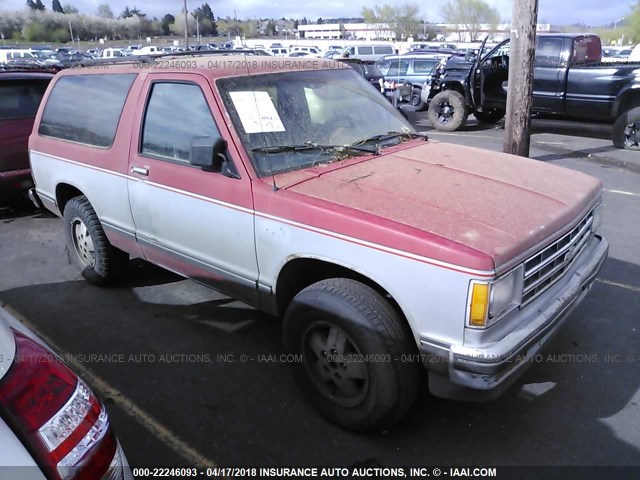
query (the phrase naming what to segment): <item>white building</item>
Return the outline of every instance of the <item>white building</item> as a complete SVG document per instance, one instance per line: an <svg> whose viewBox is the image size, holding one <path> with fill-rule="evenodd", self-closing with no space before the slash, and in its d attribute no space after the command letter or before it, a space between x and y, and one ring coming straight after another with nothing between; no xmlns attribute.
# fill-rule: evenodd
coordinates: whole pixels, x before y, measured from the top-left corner
<svg viewBox="0 0 640 480"><path fill-rule="evenodd" d="M298 25L299 36L308 39L363 39L367 40L386 39L395 40L395 33L388 24L347 23L343 24L333 23L335 24L320 24Z"/></svg>
<svg viewBox="0 0 640 480"><path fill-rule="evenodd" d="M436 28L444 33L446 41L453 42L468 42L482 40L489 35L493 41L502 41L510 36L511 25L506 23L504 24L492 25L486 24L478 25L477 29L475 28L471 29L469 25L461 24L435 24ZM548 32L551 30L551 24L537 24L537 33Z"/></svg>

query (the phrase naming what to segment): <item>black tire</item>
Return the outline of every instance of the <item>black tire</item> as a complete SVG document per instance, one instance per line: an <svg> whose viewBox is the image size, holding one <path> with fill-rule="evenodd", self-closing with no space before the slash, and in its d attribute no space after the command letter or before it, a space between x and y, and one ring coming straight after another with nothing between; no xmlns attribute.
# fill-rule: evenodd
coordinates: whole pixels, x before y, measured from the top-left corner
<svg viewBox="0 0 640 480"><path fill-rule="evenodd" d="M436 129L442 131L455 131L462 127L466 122L469 112L463 95L453 90L446 90L437 94L429 103L428 115L432 126Z"/></svg>
<svg viewBox="0 0 640 480"><path fill-rule="evenodd" d="M360 432L380 431L388 428L405 415L415 400L420 384L420 364L410 360L417 350L409 327L383 296L368 286L350 279L336 278L318 282L302 290L292 301L287 310L283 324L283 341L287 352L302 356L303 362L294 364L294 374L301 389L316 409L329 420L347 429Z"/></svg>
<svg viewBox="0 0 640 480"><path fill-rule="evenodd" d="M422 91L421 88L413 87L411 92L410 105L414 107L416 111L422 111L426 108L426 103L422 100L421 95Z"/></svg>
<svg viewBox="0 0 640 480"><path fill-rule="evenodd" d="M631 109L619 116L613 126L612 133L612 142L615 147L632 150L640 150L640 107L636 107Z"/></svg>
<svg viewBox="0 0 640 480"><path fill-rule="evenodd" d="M507 112L503 109L494 108L496 109L488 109L482 112L477 111L473 113L474 117L481 123L486 124L494 124L501 120Z"/></svg>
<svg viewBox="0 0 640 480"><path fill-rule="evenodd" d="M82 268L82 276L90 283L96 285L106 285L120 278L125 271L128 263L128 254L114 247L107 238L96 214L88 199L84 195L70 199L65 206L63 216L65 228L65 233L69 254Z"/></svg>

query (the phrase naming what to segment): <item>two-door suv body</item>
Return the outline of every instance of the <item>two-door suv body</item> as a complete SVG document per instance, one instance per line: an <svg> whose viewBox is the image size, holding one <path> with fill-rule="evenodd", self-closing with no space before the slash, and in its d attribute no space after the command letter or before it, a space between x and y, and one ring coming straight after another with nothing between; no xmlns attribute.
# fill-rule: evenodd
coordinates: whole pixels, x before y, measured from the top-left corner
<svg viewBox="0 0 640 480"><path fill-rule="evenodd" d="M301 387L318 410L339 425L362 431L384 428L406 414L419 388L421 363L428 369L431 392L449 398L490 399L510 385L585 295L608 253L608 242L595 234L601 220L601 183L595 178L537 161L426 140L356 72L334 61L205 56L168 58L63 71L52 82L41 105L29 143L37 198L49 209L63 218L70 251L80 261L85 279L101 285L122 276L129 257L138 257L210 286L270 314L283 316L284 347L304 359L293 367Z"/></svg>

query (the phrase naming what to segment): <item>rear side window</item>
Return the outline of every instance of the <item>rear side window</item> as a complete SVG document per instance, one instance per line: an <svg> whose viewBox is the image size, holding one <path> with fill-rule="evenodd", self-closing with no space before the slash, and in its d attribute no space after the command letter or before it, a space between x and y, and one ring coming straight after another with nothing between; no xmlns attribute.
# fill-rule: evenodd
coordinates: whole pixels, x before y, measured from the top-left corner
<svg viewBox="0 0 640 480"><path fill-rule="evenodd" d="M601 43L599 37L591 36L587 37L579 37L574 40L573 62L577 63L588 63L599 62L601 58Z"/></svg>
<svg viewBox="0 0 640 480"><path fill-rule="evenodd" d="M378 46L373 48L375 48L375 53L385 55L389 54L393 54L394 52L393 48L390 46Z"/></svg>
<svg viewBox="0 0 640 480"><path fill-rule="evenodd" d="M34 118L49 81L50 80L13 80L0 82L0 120L16 119L23 118Z"/></svg>
<svg viewBox="0 0 640 480"><path fill-rule="evenodd" d="M563 44L563 39L559 38L553 38L539 37L537 43L535 54L535 67L558 67L560 63L560 56Z"/></svg>
<svg viewBox="0 0 640 480"><path fill-rule="evenodd" d="M361 55L372 55L373 53L373 47L358 47L358 54Z"/></svg>
<svg viewBox="0 0 640 480"><path fill-rule="evenodd" d="M438 60L415 60L413 69L415 73L419 73L426 74L430 73L433 69L439 62Z"/></svg>
<svg viewBox="0 0 640 480"><path fill-rule="evenodd" d="M110 147L113 143L121 114L127 95L137 74L114 74L104 75L82 75L61 77L56 83L48 99L39 128L39 134L64 140L72 141L99 147Z"/></svg>
<svg viewBox="0 0 640 480"><path fill-rule="evenodd" d="M221 136L202 91L197 85L185 83L154 83L148 102L144 121L141 150L141 154L181 163L189 164L189 160L192 138L205 136L217 138Z"/></svg>

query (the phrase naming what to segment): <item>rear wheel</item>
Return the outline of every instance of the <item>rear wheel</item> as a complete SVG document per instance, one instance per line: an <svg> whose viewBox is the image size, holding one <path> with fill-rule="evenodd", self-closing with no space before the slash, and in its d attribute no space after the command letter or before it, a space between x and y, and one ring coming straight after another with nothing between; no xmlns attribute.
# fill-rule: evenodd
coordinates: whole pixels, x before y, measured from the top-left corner
<svg viewBox="0 0 640 480"><path fill-rule="evenodd" d="M469 114L464 97L462 94L452 90L446 90L439 93L433 98L429 104L428 114L431 124L435 129L443 131L455 131L462 127L466 121Z"/></svg>
<svg viewBox="0 0 640 480"><path fill-rule="evenodd" d="M612 140L615 147L633 150L640 150L640 107L636 107L622 114L615 122L612 131Z"/></svg>
<svg viewBox="0 0 640 480"><path fill-rule="evenodd" d="M494 124L501 120L505 116L506 112L504 109L493 108L495 109L487 109L481 112L477 111L473 113L475 117L480 123L489 124Z"/></svg>
<svg viewBox="0 0 640 480"><path fill-rule="evenodd" d="M422 93L420 88L414 87L411 93L410 104L414 107L416 111L423 111L426 105L424 101L423 101L421 97L421 93Z"/></svg>
<svg viewBox="0 0 640 480"><path fill-rule="evenodd" d="M78 196L68 201L64 209L65 232L70 255L74 258L82 269L82 276L90 283L97 285L105 285L119 278L124 272L128 263L128 254L114 247L109 241L92 206L85 196Z"/></svg>
<svg viewBox="0 0 640 480"><path fill-rule="evenodd" d="M287 352L302 356L302 362L294 364L294 374L302 390L320 413L331 421L347 429L363 432L378 431L387 428L405 415L416 397L420 380L420 365L411 360L416 347L408 326L381 294L361 283L350 279L334 278L318 282L301 291L292 301L287 310L283 325L283 339Z"/></svg>

